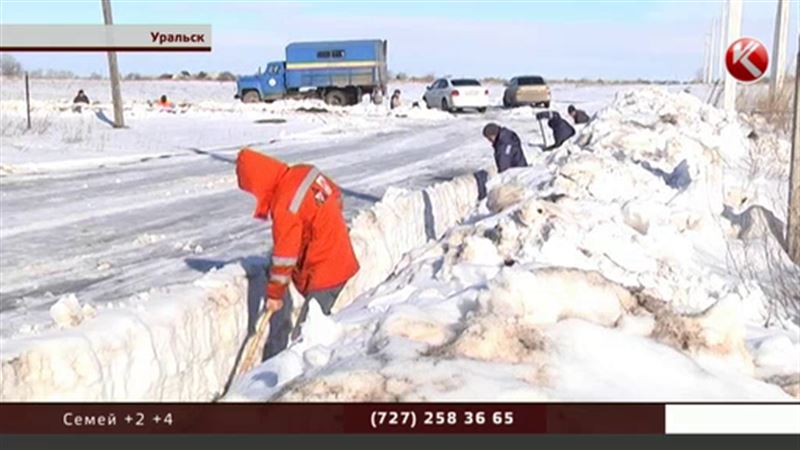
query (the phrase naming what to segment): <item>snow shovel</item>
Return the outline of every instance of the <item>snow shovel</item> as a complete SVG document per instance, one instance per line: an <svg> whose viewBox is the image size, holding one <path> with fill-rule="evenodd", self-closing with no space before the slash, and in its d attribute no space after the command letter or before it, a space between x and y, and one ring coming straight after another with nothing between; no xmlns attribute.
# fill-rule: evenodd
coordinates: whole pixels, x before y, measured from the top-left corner
<svg viewBox="0 0 800 450"><path fill-rule="evenodd" d="M259 349L262 348L268 336L269 330L269 324L273 311L269 310L261 314L256 324L255 331L248 339L245 344L238 368L234 372L237 377L242 375L251 370L259 361Z"/></svg>

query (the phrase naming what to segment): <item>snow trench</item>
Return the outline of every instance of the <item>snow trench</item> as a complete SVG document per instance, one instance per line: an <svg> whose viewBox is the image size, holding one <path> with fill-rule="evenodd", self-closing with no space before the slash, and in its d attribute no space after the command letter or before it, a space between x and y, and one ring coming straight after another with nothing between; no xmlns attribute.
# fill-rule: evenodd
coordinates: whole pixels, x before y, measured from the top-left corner
<svg viewBox="0 0 800 450"><path fill-rule="evenodd" d="M223 393L248 330L249 295L246 263L229 265L209 273L191 284L177 285L162 289L145 302L129 308L101 311L84 316L80 310L74 313L64 312L65 318L58 321L62 329L38 335L3 341L0 351L0 398L4 401L209 401ZM479 193L473 175L464 175L419 191L389 190L381 201L359 214L352 222L350 234L362 270L345 286L337 305L340 310L361 294L377 286L389 277L407 252L441 236L474 209Z"/></svg>

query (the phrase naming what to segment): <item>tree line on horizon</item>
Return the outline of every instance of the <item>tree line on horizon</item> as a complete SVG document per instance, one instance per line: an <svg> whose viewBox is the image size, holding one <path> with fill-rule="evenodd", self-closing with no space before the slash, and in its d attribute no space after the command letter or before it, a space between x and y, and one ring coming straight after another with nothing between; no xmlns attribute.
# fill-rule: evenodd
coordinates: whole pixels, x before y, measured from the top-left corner
<svg viewBox="0 0 800 450"><path fill-rule="evenodd" d="M164 73L153 75L130 72L122 76L123 80L197 80L220 81L235 81L237 75L230 71L213 72L209 71L200 71L193 73L187 70L182 70L175 73ZM689 80L657 80L640 78L634 79L618 79L614 80L587 77L577 78L564 77L547 79L552 83L593 84L677 84L699 81L695 79ZM77 78L90 79L106 79L107 76L94 72L86 76L80 76L69 70L49 69L36 69L28 71L30 78L69 79ZM5 77L20 77L24 75L25 71L21 63L11 55L0 55L0 74ZM446 74L441 76L434 73L429 73L422 75L410 75L403 71L395 72L390 71L389 76L390 80L400 82L415 82L430 83L438 78L451 76ZM479 78L481 82L489 84L504 84L508 82L508 78L491 76Z"/></svg>

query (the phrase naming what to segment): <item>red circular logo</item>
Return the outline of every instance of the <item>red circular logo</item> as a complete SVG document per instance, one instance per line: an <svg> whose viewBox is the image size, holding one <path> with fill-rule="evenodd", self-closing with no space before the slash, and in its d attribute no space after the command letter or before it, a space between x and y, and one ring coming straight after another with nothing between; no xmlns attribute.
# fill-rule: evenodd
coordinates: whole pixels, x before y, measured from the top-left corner
<svg viewBox="0 0 800 450"><path fill-rule="evenodd" d="M766 74L769 62L769 55L765 46L759 40L748 37L742 37L731 44L728 48L725 55L725 62L728 73L736 79L742 82L752 82L756 81Z"/></svg>

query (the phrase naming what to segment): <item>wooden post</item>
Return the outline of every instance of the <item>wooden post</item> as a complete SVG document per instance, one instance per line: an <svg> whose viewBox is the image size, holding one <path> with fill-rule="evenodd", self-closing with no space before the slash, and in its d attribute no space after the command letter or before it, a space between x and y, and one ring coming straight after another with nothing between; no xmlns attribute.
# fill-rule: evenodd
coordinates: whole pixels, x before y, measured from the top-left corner
<svg viewBox="0 0 800 450"><path fill-rule="evenodd" d="M110 51L108 55L109 72L111 87L114 112L114 128L123 128L124 124L123 109L120 84L118 65L116 52ZM113 24L110 0L101 0L105 25L109 26Z"/></svg>
<svg viewBox="0 0 800 450"><path fill-rule="evenodd" d="M728 45L740 37L742 10L742 0L728 0L727 19L727 35L726 39ZM723 100L724 109L728 111L736 111L737 82L730 74L726 73L724 85L724 102Z"/></svg>
<svg viewBox="0 0 800 450"><path fill-rule="evenodd" d="M27 122L27 129L30 130L31 128L30 105L29 82L29 75L27 71L25 73L25 96L26 100Z"/></svg>
<svg viewBox="0 0 800 450"><path fill-rule="evenodd" d="M789 198L787 221L787 248L789 256L796 264L800 265L800 48L799 46L795 72L794 89L792 139L791 140L792 144L790 173ZM800 37L797 42L800 44Z"/></svg>
<svg viewBox="0 0 800 450"><path fill-rule="evenodd" d="M788 35L789 15L788 2L785 0L778 0L775 25L770 80L770 98L774 100L776 93L780 91L785 77L786 54Z"/></svg>

